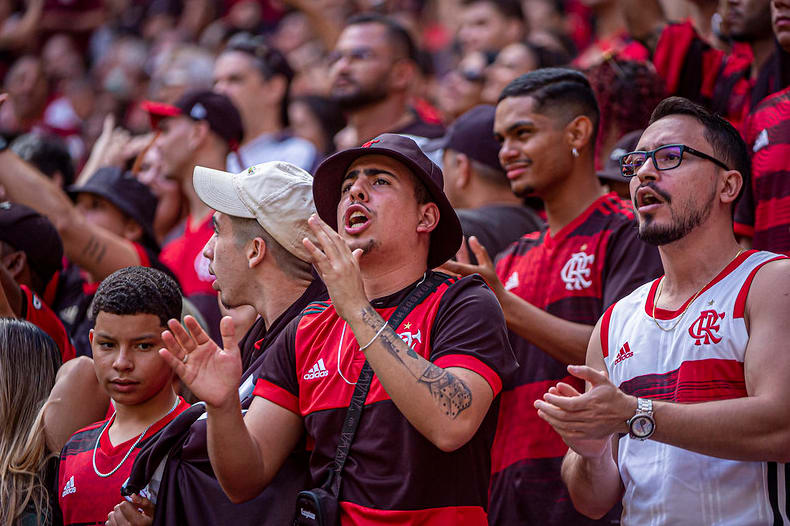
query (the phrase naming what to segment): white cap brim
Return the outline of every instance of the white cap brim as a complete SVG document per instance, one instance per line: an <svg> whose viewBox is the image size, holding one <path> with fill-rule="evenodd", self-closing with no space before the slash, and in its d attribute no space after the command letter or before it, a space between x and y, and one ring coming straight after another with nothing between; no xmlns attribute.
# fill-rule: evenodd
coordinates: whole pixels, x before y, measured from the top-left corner
<svg viewBox="0 0 790 526"><path fill-rule="evenodd" d="M235 188L233 179L237 174L195 165L193 173L193 186L199 198L212 209L231 216L251 219L257 217L242 201Z"/></svg>

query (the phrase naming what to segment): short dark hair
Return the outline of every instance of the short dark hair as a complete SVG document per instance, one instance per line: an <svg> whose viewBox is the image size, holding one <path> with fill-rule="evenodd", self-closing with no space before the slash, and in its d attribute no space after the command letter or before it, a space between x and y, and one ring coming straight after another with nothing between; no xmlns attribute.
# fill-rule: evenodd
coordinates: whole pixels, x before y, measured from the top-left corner
<svg viewBox="0 0 790 526"><path fill-rule="evenodd" d="M684 115L692 117L704 127L703 136L711 146L715 157L723 162L730 168L740 172L743 178L743 184L737 197L733 204L733 208L742 195L745 187L750 179L751 165L747 147L742 137L732 124L725 119L702 106L682 97L673 96L662 100L652 112L649 123L650 125L663 118L674 115Z"/></svg>
<svg viewBox="0 0 790 526"><path fill-rule="evenodd" d="M595 95L587 78L579 71L567 68L542 68L522 75L510 82L503 90L499 97L498 102L510 97L530 97L535 101L536 105L535 111L541 112L545 109L558 110L567 118L566 123L580 115L586 115L593 123L593 134L591 138L591 146L596 144L600 114Z"/></svg>
<svg viewBox="0 0 790 526"><path fill-rule="evenodd" d="M63 186L70 186L74 180L74 167L71 156L63 140L55 136L36 133L28 133L18 137L11 143L10 148L21 158L30 163L47 176L51 178L59 171L63 179Z"/></svg>
<svg viewBox="0 0 790 526"><path fill-rule="evenodd" d="M511 19L517 19L523 22L526 22L523 9L520 0L462 0L460 4L464 7L479 3L487 3L492 5L503 17Z"/></svg>
<svg viewBox="0 0 790 526"><path fill-rule="evenodd" d="M290 87L295 74L283 52L268 44L260 37L245 33L238 33L229 40L223 52L239 52L249 55L261 75L267 81L277 75L283 76L287 84L280 111L280 116L283 126L287 127L289 123L287 108L290 100Z"/></svg>
<svg viewBox="0 0 790 526"><path fill-rule="evenodd" d="M113 273L102 281L93 299L91 311L91 316L94 321L98 314L102 312L119 315L152 314L159 318L165 328L169 319L180 319L182 307L182 297L180 289L174 280L164 272L148 267L134 266L121 269Z"/></svg>
<svg viewBox="0 0 790 526"><path fill-rule="evenodd" d="M382 25L387 29L389 39L394 49L403 54L404 58L417 62L417 48L410 34L406 28L394 19L378 13L367 12L354 15L347 19L345 27L356 25L375 23Z"/></svg>

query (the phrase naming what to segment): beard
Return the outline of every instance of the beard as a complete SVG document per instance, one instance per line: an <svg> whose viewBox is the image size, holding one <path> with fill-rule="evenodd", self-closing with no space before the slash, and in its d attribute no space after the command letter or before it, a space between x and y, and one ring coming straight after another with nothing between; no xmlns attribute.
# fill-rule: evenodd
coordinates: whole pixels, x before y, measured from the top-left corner
<svg viewBox="0 0 790 526"><path fill-rule="evenodd" d="M701 206L694 207L692 202L685 205L680 214L670 207L671 219L671 225L656 225L653 221L653 216L646 217L639 225L637 237L646 243L656 246L666 245L681 239L687 235L694 229L708 219L712 210L716 195L715 186L707 201ZM668 194L661 192L662 197L666 200L666 206L671 205L671 199Z"/></svg>
<svg viewBox="0 0 790 526"><path fill-rule="evenodd" d="M331 93L331 100L337 104L342 111L351 111L360 109L375 104L384 100L390 95L385 82L377 83L374 87L367 89L363 88L357 82L349 81L353 83L353 89L349 91L338 93L333 89Z"/></svg>

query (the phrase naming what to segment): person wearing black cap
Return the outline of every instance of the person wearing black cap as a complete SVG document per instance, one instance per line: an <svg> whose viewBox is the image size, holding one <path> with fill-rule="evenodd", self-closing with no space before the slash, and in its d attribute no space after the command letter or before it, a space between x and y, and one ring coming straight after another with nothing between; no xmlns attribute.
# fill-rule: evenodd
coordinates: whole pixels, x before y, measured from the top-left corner
<svg viewBox="0 0 790 526"><path fill-rule="evenodd" d="M86 316L91 297L99 282L114 271L127 266L140 265L166 269L158 260L159 248L153 232L153 219L156 207L156 199L149 189L129 173L115 167L101 168L81 186L69 186L68 191L75 197L76 205L58 185L8 150L2 153L3 167L0 171L0 182L12 200L30 206L50 219L62 239L64 252L69 261L83 272L78 279L84 281L77 295L58 296L52 306L68 327L79 354L91 356L88 333L92 325ZM70 266L64 273L70 276L75 273Z"/></svg>
<svg viewBox="0 0 790 526"><path fill-rule="evenodd" d="M58 346L63 363L75 357L76 352L61 321L42 299L47 285L61 269L63 249L59 235L49 220L32 209L23 205L6 201L0 203L0 290L4 309L0 309L0 315L24 319L36 325L49 334Z"/></svg>
<svg viewBox="0 0 790 526"><path fill-rule="evenodd" d="M500 144L494 137L493 130L495 107L491 105L479 105L466 112L452 123L443 137L429 142L422 149L428 152L443 149L443 170L445 181L445 193L456 211L466 237L474 236L490 254L497 254L526 233L540 230L543 226L542 220L513 193L498 158Z"/></svg>
<svg viewBox="0 0 790 526"><path fill-rule="evenodd" d="M312 191L318 215L308 220L316 241L302 240L329 292L332 303L314 303L301 313L267 352L257 378L254 401L242 419L237 391L241 363L231 320L223 320L223 350L209 340L189 317L186 322L192 337L173 319L161 353L193 392L207 403L209 453L216 476L232 501L244 501L258 494L269 482L305 428L314 443L310 466L314 483L323 484L329 477L346 409L361 376L372 369L373 378L361 421L342 478L340 513L343 523L370 523L488 525L486 512L490 438L496 426L493 402L504 379L517 368L507 341L504 320L496 299L478 275L457 280L430 270L454 255L463 237L457 217L443 192L443 175L411 139L386 133L360 147L339 152L321 163L316 172ZM395 329L386 322L404 301L409 310ZM420 300L411 295L416 289L424 294Z"/></svg>
<svg viewBox="0 0 790 526"><path fill-rule="evenodd" d="M211 335L218 338L220 313L216 292L212 287L213 279L208 270L209 260L202 255L203 248L213 233L211 217L213 212L198 196L192 184L192 173L196 165L224 171L228 154L237 150L243 135L242 121L239 112L227 96L209 91L193 91L185 94L173 105L149 102L143 104L159 133L155 143L162 153L166 172L180 182L188 213L184 222L163 246L161 257L162 262L169 267L178 279L184 294L198 309L205 319Z"/></svg>

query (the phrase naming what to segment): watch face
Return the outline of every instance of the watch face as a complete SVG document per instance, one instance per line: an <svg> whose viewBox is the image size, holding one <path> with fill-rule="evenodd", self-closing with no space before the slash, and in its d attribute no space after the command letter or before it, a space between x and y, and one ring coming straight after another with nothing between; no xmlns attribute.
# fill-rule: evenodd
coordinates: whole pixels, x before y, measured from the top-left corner
<svg viewBox="0 0 790 526"><path fill-rule="evenodd" d="M630 427L631 433L638 438L648 437L652 434L654 427L653 421L649 417L642 415L635 417L632 421Z"/></svg>

